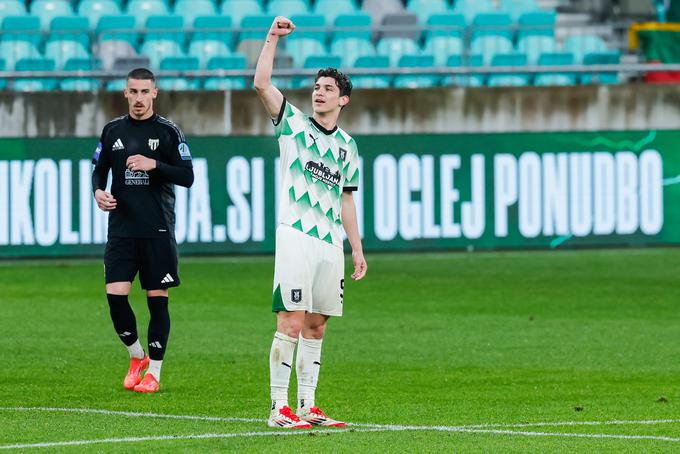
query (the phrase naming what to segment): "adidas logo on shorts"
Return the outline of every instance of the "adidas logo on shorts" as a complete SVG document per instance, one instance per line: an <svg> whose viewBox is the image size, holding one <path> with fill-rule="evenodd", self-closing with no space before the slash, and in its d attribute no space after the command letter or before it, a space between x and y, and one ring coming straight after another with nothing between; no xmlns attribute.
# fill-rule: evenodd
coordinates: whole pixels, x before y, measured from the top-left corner
<svg viewBox="0 0 680 454"><path fill-rule="evenodd" d="M162 279L161 283L170 283L174 282L174 280L170 274L169 273Z"/></svg>

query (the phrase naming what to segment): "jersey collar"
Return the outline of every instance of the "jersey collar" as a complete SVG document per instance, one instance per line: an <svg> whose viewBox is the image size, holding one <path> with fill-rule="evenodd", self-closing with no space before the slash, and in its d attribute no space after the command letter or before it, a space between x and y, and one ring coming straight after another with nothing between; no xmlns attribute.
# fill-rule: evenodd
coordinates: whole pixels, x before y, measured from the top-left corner
<svg viewBox="0 0 680 454"><path fill-rule="evenodd" d="M311 122L318 130L326 135L330 135L334 133L338 128L337 124L331 129L330 130L325 128L320 124L312 117L309 117L309 118Z"/></svg>

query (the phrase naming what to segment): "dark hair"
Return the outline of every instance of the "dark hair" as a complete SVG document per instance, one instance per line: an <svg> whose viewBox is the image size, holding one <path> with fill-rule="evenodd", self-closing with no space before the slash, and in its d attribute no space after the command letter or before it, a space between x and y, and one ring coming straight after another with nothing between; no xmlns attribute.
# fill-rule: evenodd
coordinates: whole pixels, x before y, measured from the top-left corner
<svg viewBox="0 0 680 454"><path fill-rule="evenodd" d="M155 77L153 73L149 70L145 68L137 68L130 71L127 76L127 79L142 80L150 80L155 83Z"/></svg>
<svg viewBox="0 0 680 454"><path fill-rule="evenodd" d="M351 97L352 85L351 81L348 76L334 68L329 67L324 69L319 70L315 79L315 83L322 77L329 77L334 79L340 91L340 96L346 96Z"/></svg>

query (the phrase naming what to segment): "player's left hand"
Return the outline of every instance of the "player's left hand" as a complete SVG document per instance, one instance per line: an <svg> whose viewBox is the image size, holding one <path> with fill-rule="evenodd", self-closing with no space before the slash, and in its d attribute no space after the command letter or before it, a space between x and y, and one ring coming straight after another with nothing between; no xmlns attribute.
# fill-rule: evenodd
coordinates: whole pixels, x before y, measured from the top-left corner
<svg viewBox="0 0 680 454"><path fill-rule="evenodd" d="M360 280L366 275L367 269L367 264L365 260L364 256L362 252L352 251L352 259L354 266L354 272L351 276L353 280Z"/></svg>
<svg viewBox="0 0 680 454"><path fill-rule="evenodd" d="M134 171L148 171L156 169L156 160L138 154L128 157L126 162L126 166L129 170Z"/></svg>

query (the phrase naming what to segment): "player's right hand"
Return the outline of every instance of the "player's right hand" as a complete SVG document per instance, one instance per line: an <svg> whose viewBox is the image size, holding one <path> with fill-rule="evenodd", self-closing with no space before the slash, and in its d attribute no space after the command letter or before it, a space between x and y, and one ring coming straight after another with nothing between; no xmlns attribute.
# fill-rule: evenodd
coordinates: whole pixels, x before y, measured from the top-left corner
<svg viewBox="0 0 680 454"><path fill-rule="evenodd" d="M277 16L274 20L270 29L269 33L272 35L282 36L280 37L286 36L290 34L295 30L295 26L291 20L283 16Z"/></svg>
<svg viewBox="0 0 680 454"><path fill-rule="evenodd" d="M114 210L117 206L117 202L113 195L101 189L96 189L94 196L98 206L101 210L106 212Z"/></svg>

